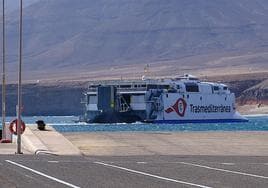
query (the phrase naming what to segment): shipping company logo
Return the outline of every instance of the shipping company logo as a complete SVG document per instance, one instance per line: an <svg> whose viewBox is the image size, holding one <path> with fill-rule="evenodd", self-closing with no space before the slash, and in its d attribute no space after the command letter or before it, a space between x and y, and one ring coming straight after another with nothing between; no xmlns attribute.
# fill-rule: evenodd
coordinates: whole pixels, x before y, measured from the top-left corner
<svg viewBox="0 0 268 188"><path fill-rule="evenodd" d="M179 98L174 105L170 107L165 110L166 113L170 113L175 111L179 116L184 117L187 105L186 101L184 99L180 98Z"/></svg>

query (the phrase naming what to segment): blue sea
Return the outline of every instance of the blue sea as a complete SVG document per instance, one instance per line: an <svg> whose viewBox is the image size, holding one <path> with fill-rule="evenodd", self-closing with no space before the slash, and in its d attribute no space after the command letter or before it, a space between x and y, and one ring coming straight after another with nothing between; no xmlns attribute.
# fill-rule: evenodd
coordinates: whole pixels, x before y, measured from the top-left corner
<svg viewBox="0 0 268 188"><path fill-rule="evenodd" d="M57 131L62 132L101 132L101 131L105 132L128 131L268 131L268 115L256 115L254 116L246 116L249 120L249 122L243 123L220 123L198 124L154 124L136 123L128 124L124 123L118 124L95 124L75 123L79 120L77 116L42 116L22 117L23 121L27 124L34 124L38 120L43 120L47 124L53 126ZM11 121L15 117L6 117L7 121Z"/></svg>

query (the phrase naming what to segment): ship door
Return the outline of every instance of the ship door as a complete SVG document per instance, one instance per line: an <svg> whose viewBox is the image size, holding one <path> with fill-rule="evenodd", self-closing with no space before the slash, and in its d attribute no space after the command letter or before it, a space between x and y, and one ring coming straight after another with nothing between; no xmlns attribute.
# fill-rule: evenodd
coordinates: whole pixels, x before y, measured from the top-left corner
<svg viewBox="0 0 268 188"><path fill-rule="evenodd" d="M116 89L114 86L102 86L98 87L98 103L97 105L99 110L101 110L105 112L109 111L113 111L115 107Z"/></svg>

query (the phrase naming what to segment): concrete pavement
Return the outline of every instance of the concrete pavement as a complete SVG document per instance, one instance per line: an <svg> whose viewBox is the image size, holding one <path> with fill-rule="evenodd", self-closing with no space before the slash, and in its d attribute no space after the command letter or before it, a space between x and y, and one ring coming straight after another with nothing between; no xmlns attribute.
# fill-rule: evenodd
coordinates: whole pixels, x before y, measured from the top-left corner
<svg viewBox="0 0 268 188"><path fill-rule="evenodd" d="M264 132L118 132L72 133L64 133L65 137L67 138L86 155L93 156L119 156L142 155L215 155L228 155L232 156L236 155L241 156L268 156L268 132L262 131Z"/></svg>
<svg viewBox="0 0 268 188"><path fill-rule="evenodd" d="M8 155L9 154L15 154L16 150L17 151L16 147L17 148L15 143L1 143L0 146L0 154ZM25 149L21 149L23 150L23 153L30 153L27 151L25 151Z"/></svg>
<svg viewBox="0 0 268 188"><path fill-rule="evenodd" d="M75 155L104 156L159 155L228 155L232 156L236 155L241 156L268 156L268 132L262 131L264 132L108 132L86 133L66 133L63 135L54 130L52 127L48 126L46 131L37 130L36 126L28 126L22 136L22 146L26 153L46 152L59 155ZM16 143L11 144L0 144L0 154L13 154L16 150Z"/></svg>
<svg viewBox="0 0 268 188"><path fill-rule="evenodd" d="M249 188L253 187L264 188L268 186L268 157L223 156L178 156L174 155L170 156L161 156L157 155L149 156L125 156L117 157L113 156L101 157L77 156L33 156L29 155L17 156L6 156L0 156L0 186L9 188L13 187L24 188L70 187L75 188L83 187L124 188L126 187L131 188L145 187L158 188L197 187L208 188L217 187L221 188L230 187L238 187Z"/></svg>
<svg viewBox="0 0 268 188"><path fill-rule="evenodd" d="M16 140L17 141L15 136L13 136L13 142L11 143L0 143L0 155L8 155L15 154L17 150L17 144ZM22 145L21 150L23 154L31 154L32 152L28 150Z"/></svg>
<svg viewBox="0 0 268 188"><path fill-rule="evenodd" d="M21 188L48 187L98 187L121 188L151 187L155 188L169 187L201 187L205 188L218 187L253 187L266 188L268 184L268 132L145 132L134 132L68 133L62 135L49 126L47 131L40 131L33 125L27 128L22 137L24 154L28 154L26 148L33 153L41 149L62 156L46 155L14 155L16 144L0 144L0 153L6 155L0 155L0 187L7 188L17 187Z"/></svg>

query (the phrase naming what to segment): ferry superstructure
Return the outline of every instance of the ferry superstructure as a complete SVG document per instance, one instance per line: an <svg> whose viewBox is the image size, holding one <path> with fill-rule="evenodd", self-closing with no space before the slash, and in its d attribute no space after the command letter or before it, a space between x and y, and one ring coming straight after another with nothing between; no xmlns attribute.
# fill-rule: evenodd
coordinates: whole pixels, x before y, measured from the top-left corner
<svg viewBox="0 0 268 188"><path fill-rule="evenodd" d="M124 122L129 123L137 121L155 123L206 123L229 122L244 122L248 120L242 116L236 111L235 102L235 96L225 84L208 82L202 82L196 77L189 75L184 76L172 79L163 79L155 80L145 79L138 81L114 81L90 84L86 93L84 102L85 106L85 113L82 119L87 122L98 123L120 123Z"/></svg>

